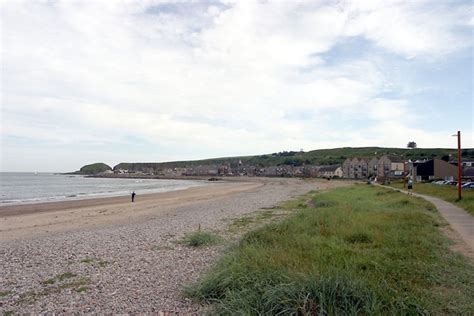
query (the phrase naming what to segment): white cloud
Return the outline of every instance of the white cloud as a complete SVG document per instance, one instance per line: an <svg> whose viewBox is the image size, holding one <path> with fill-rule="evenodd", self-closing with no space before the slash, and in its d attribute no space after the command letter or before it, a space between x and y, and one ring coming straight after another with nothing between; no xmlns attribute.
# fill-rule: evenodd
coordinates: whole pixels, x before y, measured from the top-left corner
<svg viewBox="0 0 474 316"><path fill-rule="evenodd" d="M350 1L350 15L346 30L346 34L350 36L363 36L380 46L394 53L401 54L408 58L423 57L433 58L448 54L467 47L472 46L472 35L468 33L460 33L455 31L469 24L472 14L472 4L454 6L451 2L421 0L415 1Z"/></svg>
<svg viewBox="0 0 474 316"><path fill-rule="evenodd" d="M433 133L412 127L419 116L410 106L410 100L386 98L380 95L392 84L391 80L377 62L362 55L331 64L326 63L324 55L347 38L364 38L383 50L405 58L420 57L437 59L473 44L457 29L469 27L470 19L461 6L448 11L443 3L405 2L343 2L335 4L323 2L269 2L247 1L208 4L153 1L18 2L2 2L2 137L22 137L41 144L118 144L132 136L175 152L159 153L153 159L180 158L184 159L233 154L249 154L288 149L368 145L404 146L406 134L382 134L374 138L374 130L367 129L363 121L377 122L377 127L396 123L401 130L422 135L425 146L447 146ZM15 151L19 147L4 143L2 151ZM193 156L192 150L207 153Z"/></svg>

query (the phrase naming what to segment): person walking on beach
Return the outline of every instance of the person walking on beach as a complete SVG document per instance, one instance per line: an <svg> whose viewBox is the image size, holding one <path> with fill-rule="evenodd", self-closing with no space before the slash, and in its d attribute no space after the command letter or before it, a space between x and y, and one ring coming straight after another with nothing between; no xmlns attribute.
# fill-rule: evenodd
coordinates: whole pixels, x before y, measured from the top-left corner
<svg viewBox="0 0 474 316"><path fill-rule="evenodd" d="M408 195L412 195L413 191L412 193L413 187L413 181L410 177L408 180L407 186L408 190Z"/></svg>
<svg viewBox="0 0 474 316"><path fill-rule="evenodd" d="M136 195L137 194L133 191L131 195L131 199L133 203L134 201Z"/></svg>

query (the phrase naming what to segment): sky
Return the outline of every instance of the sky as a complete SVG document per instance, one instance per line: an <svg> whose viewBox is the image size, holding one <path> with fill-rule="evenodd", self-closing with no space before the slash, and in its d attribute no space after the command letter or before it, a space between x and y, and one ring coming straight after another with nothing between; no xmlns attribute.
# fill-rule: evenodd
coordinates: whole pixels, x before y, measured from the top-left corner
<svg viewBox="0 0 474 316"><path fill-rule="evenodd" d="M438 147L453 148L457 146L454 134L461 130L463 148L474 147L473 108L473 48L474 6L471 1L270 1L144 1L4 0L0 2L1 20L1 141L0 171L60 172L77 170L87 163L104 162L112 166L120 162L153 162L261 154L289 150L371 146L404 147L413 140L422 148Z"/></svg>

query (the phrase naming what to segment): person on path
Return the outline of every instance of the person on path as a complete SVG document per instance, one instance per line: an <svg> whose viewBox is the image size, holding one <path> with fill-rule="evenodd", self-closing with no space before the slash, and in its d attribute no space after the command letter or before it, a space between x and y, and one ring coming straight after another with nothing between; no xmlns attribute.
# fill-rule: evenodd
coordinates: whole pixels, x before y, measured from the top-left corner
<svg viewBox="0 0 474 316"><path fill-rule="evenodd" d="M134 201L136 195L137 194L133 191L131 195L131 199L133 203Z"/></svg>
<svg viewBox="0 0 474 316"><path fill-rule="evenodd" d="M413 185L413 181L410 177L407 184L408 192L409 193L407 194L412 195Z"/></svg>

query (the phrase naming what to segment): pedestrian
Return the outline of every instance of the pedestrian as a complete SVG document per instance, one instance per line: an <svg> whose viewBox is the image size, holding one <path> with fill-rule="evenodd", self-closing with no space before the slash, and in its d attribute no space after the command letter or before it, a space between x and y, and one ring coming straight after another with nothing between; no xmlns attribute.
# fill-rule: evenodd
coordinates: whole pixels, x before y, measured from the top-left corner
<svg viewBox="0 0 474 316"><path fill-rule="evenodd" d="M413 181L410 177L407 184L408 190L408 194L411 195L412 195L413 191L412 193L413 187Z"/></svg>
<svg viewBox="0 0 474 316"><path fill-rule="evenodd" d="M133 203L134 201L136 195L137 194L133 191L131 195L131 199Z"/></svg>

